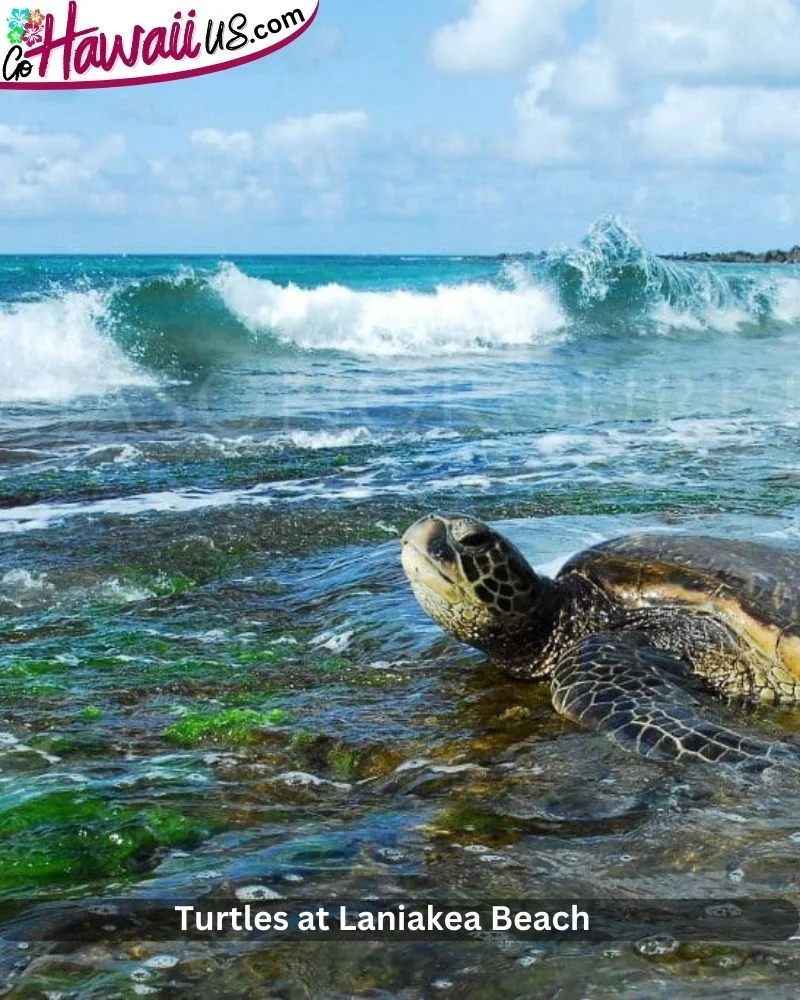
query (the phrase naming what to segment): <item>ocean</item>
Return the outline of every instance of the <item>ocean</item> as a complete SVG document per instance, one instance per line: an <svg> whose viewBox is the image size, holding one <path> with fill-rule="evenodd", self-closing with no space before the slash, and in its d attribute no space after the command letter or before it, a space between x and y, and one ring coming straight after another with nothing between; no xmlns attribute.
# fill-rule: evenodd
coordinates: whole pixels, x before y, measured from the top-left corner
<svg viewBox="0 0 800 1000"><path fill-rule="evenodd" d="M689 896L800 897L800 790L787 779L747 780L715 770L647 764L554 716L546 687L511 682L481 656L444 636L415 603L399 567L399 535L427 511L466 511L501 527L543 571L553 571L579 548L634 529L687 530L800 547L800 272L792 265L705 265L661 260L618 220L601 220L579 244L531 257L19 256L0 257L0 902L10 919L62 899L196 899L212 893L351 898L484 899ZM19 997L140 995L181 996L256 996L259 982L293 983L275 996L365 995L374 981L392 996L451 983L450 996L520 996L536 964L539 988L582 997L587 989L650 990L647 997L729 996L731 983L748 995L768 962L775 990L796 988L800 960L791 946L769 943L708 946L702 954L677 941L649 951L636 946L479 941L458 945L331 943L325 954L304 944L195 942L143 945L122 932L100 944L9 944L4 954ZM746 724L769 735L800 732L800 714L759 711Z"/></svg>

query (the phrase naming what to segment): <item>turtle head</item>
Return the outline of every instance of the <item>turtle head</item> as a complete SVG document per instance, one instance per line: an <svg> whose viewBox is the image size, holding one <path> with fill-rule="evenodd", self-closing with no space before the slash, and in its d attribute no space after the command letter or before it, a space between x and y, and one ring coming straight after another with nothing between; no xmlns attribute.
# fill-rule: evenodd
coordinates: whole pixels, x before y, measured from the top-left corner
<svg viewBox="0 0 800 1000"><path fill-rule="evenodd" d="M416 597L422 606L443 629L461 641L480 649L501 663L517 659L524 654L536 611L552 584L538 576L513 544L489 526L471 517L462 515L430 515L419 520L408 529L402 539L402 564Z"/></svg>

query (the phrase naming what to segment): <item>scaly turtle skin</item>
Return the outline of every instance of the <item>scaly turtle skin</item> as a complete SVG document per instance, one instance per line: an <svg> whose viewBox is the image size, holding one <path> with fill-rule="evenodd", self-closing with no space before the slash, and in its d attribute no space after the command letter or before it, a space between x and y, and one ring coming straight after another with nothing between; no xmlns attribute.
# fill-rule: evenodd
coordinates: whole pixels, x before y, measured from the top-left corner
<svg viewBox="0 0 800 1000"><path fill-rule="evenodd" d="M402 565L420 603L439 625L462 641L484 651L516 678L550 680L554 705L563 715L606 732L624 747L656 759L698 758L760 768L776 763L800 768L800 748L740 735L716 720L702 696L714 692L729 701L778 704L800 704L800 555L763 545L673 534L636 534L593 547L572 558L552 581L537 575L518 550L498 532L469 516L437 515L424 518L409 528L402 540Z"/></svg>

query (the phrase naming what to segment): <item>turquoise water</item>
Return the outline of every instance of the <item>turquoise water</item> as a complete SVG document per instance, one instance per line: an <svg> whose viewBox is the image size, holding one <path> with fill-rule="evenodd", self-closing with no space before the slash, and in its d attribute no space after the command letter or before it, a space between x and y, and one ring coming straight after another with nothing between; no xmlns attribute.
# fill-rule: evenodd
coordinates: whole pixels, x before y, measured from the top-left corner
<svg viewBox="0 0 800 1000"><path fill-rule="evenodd" d="M445 638L418 608L401 577L397 538L412 520L433 509L465 509L504 527L538 566L553 569L575 549L636 527L695 530L800 545L799 275L794 268L674 265L655 258L621 224L599 223L581 245L527 260L458 258L5 257L0 267L0 900L38 904L60 898L191 897L257 884L283 896L591 896L800 895L800 792L788 778L755 781L639 762L552 716L545 689L507 682L489 663ZM9 947L4 953L15 997L141 995L142 985L166 996L243 996L420 996L606 995L612 989L648 997L752 995L769 983L770 996L794 996L799 961L790 945L677 947L652 956L632 946L332 945L329 954L280 945L145 944L113 936L103 945ZM794 713L748 719L761 732L798 731Z"/></svg>

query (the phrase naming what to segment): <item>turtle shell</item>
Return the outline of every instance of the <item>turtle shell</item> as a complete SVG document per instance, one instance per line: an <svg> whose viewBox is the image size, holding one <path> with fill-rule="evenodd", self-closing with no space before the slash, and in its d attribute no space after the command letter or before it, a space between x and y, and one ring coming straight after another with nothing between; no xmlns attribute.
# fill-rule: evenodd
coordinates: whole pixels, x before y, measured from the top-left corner
<svg viewBox="0 0 800 1000"><path fill-rule="evenodd" d="M782 662L795 676L800 677L800 552L787 551L765 544L668 533L632 534L580 552L561 569L559 580L575 572L589 579L626 607L681 606L719 615L739 634L767 656Z"/></svg>

